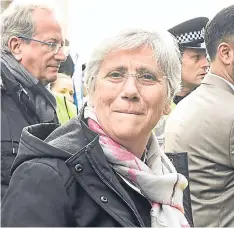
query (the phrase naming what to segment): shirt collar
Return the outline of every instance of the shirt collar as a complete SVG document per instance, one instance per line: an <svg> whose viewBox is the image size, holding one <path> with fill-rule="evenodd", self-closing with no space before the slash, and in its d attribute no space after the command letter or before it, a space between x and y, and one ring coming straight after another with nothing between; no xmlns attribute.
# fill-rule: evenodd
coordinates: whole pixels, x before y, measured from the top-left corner
<svg viewBox="0 0 234 228"><path fill-rule="evenodd" d="M234 85L225 79L219 76L212 73L212 76L216 77L226 82L233 90L234 92Z"/></svg>

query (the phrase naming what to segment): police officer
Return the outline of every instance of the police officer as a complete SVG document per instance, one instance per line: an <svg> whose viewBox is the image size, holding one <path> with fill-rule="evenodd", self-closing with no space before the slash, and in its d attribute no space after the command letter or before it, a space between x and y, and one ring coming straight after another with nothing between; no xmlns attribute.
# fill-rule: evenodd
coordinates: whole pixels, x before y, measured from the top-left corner
<svg viewBox="0 0 234 228"><path fill-rule="evenodd" d="M180 92L175 96L173 100L172 109L186 96L199 86L206 73L208 69L209 65L208 61L206 57L206 51L204 41L204 29L209 19L205 17L197 17L199 18L194 18L179 24L173 27L168 30L172 35L174 35L178 43L181 52L182 58L182 88Z"/></svg>

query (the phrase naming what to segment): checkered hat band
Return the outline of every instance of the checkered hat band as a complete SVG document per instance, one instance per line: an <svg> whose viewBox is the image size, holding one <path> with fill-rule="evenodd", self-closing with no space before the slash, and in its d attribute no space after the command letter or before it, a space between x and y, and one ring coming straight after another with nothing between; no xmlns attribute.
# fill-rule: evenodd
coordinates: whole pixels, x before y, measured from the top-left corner
<svg viewBox="0 0 234 228"><path fill-rule="evenodd" d="M187 33L181 34L177 36L176 37L177 41L180 43L192 42L198 40L204 39L204 27L203 29L199 31L195 31Z"/></svg>

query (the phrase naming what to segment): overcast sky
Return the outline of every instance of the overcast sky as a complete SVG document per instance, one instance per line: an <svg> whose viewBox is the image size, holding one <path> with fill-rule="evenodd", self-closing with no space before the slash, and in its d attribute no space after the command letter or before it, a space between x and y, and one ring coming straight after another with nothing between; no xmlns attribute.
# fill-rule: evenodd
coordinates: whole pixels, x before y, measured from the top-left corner
<svg viewBox="0 0 234 228"><path fill-rule="evenodd" d="M126 28L132 27L151 28L149 29L160 27L158 28L168 29L184 21L195 17L204 16L210 19L219 11L223 8L232 4L234 4L234 0L13 0L19 2L28 2L41 1L50 2L58 6L61 14L61 17L68 16L66 30L72 48L77 52L84 62L92 49L96 45L105 37L111 34ZM66 15L65 11L67 11L69 15Z"/></svg>
<svg viewBox="0 0 234 228"><path fill-rule="evenodd" d="M72 47L76 49L80 56L85 60L93 47L105 37L114 32L130 27L153 28L158 28L156 27L167 29L177 24L194 17L204 16L211 18L220 10L225 7L234 4L234 0L193 0L195 1L187 0L154 0L69 0L69 17L68 34L71 41Z"/></svg>

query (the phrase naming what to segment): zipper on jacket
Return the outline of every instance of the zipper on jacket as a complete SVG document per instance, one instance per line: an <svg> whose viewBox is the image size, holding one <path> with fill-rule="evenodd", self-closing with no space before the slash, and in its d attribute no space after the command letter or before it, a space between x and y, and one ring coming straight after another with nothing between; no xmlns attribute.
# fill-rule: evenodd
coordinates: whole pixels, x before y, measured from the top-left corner
<svg viewBox="0 0 234 228"><path fill-rule="evenodd" d="M141 220L135 211L127 201L123 198L121 194L120 194L105 180L100 173L95 167L92 161L91 160L90 158L89 160L91 164L94 169L94 170L101 180L112 190L123 200L132 211L136 217L138 221L142 227L145 227L144 223Z"/></svg>

